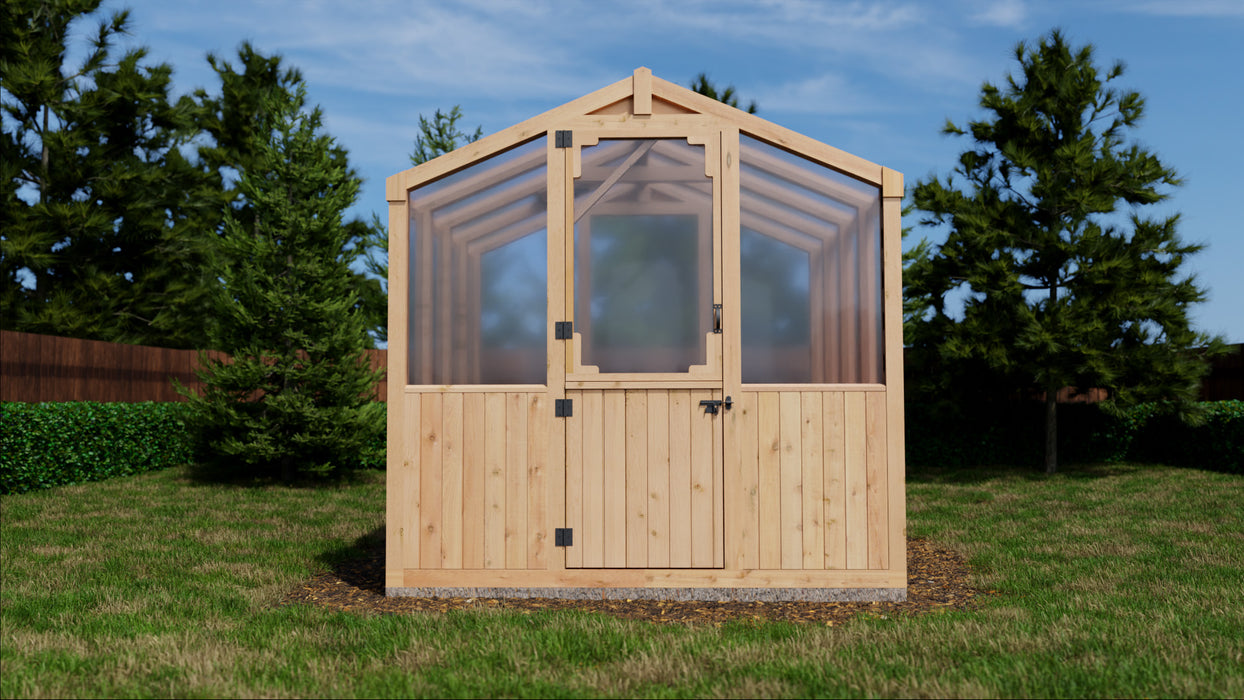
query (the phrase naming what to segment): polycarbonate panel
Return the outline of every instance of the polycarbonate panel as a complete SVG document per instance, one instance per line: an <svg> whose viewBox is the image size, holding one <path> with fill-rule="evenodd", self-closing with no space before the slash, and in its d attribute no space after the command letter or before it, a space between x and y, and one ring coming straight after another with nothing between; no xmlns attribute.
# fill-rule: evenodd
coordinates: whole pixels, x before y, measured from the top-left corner
<svg viewBox="0 0 1244 700"><path fill-rule="evenodd" d="M740 135L740 168L742 373L744 383L882 383L884 366L880 189L747 136Z"/></svg>
<svg viewBox="0 0 1244 700"><path fill-rule="evenodd" d="M705 175L705 149L674 138L606 140L581 150L582 175L575 183L575 330L582 337L581 362L609 373L679 373L706 362L705 335L711 331L714 275L713 264L712 180Z"/></svg>
<svg viewBox="0 0 1244 700"><path fill-rule="evenodd" d="M545 139L537 139L410 192L409 347L408 383L413 384L545 384L547 377L547 178Z"/></svg>

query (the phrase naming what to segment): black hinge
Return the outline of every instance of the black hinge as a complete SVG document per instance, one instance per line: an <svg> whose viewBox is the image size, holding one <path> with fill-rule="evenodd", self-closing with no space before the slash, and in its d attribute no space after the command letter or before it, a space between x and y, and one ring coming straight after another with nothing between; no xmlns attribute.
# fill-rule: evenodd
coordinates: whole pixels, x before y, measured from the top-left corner
<svg viewBox="0 0 1244 700"><path fill-rule="evenodd" d="M572 417L572 399L555 399L555 417Z"/></svg>
<svg viewBox="0 0 1244 700"><path fill-rule="evenodd" d="M555 339L562 340L567 340L572 339L573 329L573 322L569 321L563 321L561 322L555 322Z"/></svg>
<svg viewBox="0 0 1244 700"><path fill-rule="evenodd" d="M573 543L573 532L572 528L555 528L555 546L560 547L570 547Z"/></svg>
<svg viewBox="0 0 1244 700"><path fill-rule="evenodd" d="M555 147L560 148L570 148L572 145L572 131L568 130L557 130L555 133Z"/></svg>

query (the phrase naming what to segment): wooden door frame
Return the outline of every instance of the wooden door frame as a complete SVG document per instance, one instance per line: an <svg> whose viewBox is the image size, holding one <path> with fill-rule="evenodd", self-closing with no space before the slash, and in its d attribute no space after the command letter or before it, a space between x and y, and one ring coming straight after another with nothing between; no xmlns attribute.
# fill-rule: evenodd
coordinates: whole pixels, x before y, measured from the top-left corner
<svg viewBox="0 0 1244 700"><path fill-rule="evenodd" d="M738 396L741 386L740 336L738 171L739 129L717 118L657 118L624 124L570 123L573 147L560 149L554 145L556 128L549 131L549 285L550 355L548 387L552 396L563 398L584 390L630 391L659 389L710 390L715 397ZM573 319L575 288L574 230L576 218L574 198L575 181L582 170L581 148L598 144L603 139L649 139L678 138L705 148L705 174L712 182L713 303L722 305L722 333L712 335L720 342L709 344L708 368L716 368L712 373L575 373L571 369L579 366L581 339L576 331L561 349L551 337L554 321ZM712 498L714 533L712 565L698 570L730 568L730 549L736 537L728 526L731 506L725 497L731 478L731 464L737 479L739 439L731 411L723 410L715 417L720 430L713 443L714 492ZM582 494L571 488L568 481L570 464L568 420L557 420L553 440L567 449L551 450L560 456L550 483L559 485L549 501L555 512L565 513L567 527L571 525L571 509L583 509ZM561 556L550 557L554 568L583 570L582 556L560 547Z"/></svg>

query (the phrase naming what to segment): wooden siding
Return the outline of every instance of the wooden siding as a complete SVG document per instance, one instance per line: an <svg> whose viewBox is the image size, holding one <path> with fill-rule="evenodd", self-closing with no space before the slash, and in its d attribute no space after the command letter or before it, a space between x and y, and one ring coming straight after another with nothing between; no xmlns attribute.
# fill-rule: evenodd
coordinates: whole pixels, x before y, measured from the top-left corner
<svg viewBox="0 0 1244 700"><path fill-rule="evenodd" d="M727 498L734 501L732 511L740 521L727 525L738 530L729 568L778 570L841 569L888 569L890 524L885 392L743 392L732 410L739 433L739 470L732 480Z"/></svg>
<svg viewBox="0 0 1244 700"><path fill-rule="evenodd" d="M549 569L548 461L552 404L545 393L514 392L405 392L398 434L390 437L391 458L388 476L389 518L387 526L389 570L400 569Z"/></svg>

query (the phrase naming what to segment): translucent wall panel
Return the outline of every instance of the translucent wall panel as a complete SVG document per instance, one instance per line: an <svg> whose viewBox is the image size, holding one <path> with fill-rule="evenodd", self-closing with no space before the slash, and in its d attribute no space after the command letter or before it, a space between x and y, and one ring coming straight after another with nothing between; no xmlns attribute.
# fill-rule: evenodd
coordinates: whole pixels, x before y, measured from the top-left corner
<svg viewBox="0 0 1244 700"><path fill-rule="evenodd" d="M879 189L747 136L740 136L740 175L742 338L743 381L749 383L881 383L883 378L882 273Z"/></svg>
<svg viewBox="0 0 1244 700"><path fill-rule="evenodd" d="M706 363L705 334L712 330L713 261L712 180L705 175L705 148L674 139L605 140L581 150L582 175L575 183L575 307L574 328L582 337L582 364L597 366L601 372L686 372L690 366Z"/></svg>
<svg viewBox="0 0 1244 700"><path fill-rule="evenodd" d="M547 188L545 140L538 139L410 192L409 379L410 384L544 384L547 377Z"/></svg>

